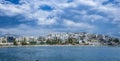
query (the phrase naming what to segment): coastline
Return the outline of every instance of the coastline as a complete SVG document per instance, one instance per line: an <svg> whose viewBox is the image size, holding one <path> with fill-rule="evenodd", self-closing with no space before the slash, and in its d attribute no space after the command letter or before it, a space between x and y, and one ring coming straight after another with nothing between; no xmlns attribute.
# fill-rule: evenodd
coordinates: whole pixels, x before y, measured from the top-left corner
<svg viewBox="0 0 120 61"><path fill-rule="evenodd" d="M97 47L101 47L106 45L21 45L15 46L17 45L12 45L10 46L0 46L0 48L5 48L18 47L40 47L44 46L42 47L47 46L52 46L50 47L54 46L52 47L57 46L88 46ZM120 47L118 46L106 46L109 47Z"/></svg>

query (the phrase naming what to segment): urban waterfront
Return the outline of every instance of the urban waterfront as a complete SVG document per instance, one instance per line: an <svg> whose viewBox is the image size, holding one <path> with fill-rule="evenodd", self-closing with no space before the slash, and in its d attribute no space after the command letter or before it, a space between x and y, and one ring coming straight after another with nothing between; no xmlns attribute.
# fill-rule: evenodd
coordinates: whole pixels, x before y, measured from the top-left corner
<svg viewBox="0 0 120 61"><path fill-rule="evenodd" d="M98 34L94 34L83 32L74 33L73 31L73 33L71 32L67 33L69 32L60 32L56 33L52 33L44 36L37 36L39 37L31 36L19 36L11 34L3 34L0 38L0 46L11 46L16 45L14 46L23 45L95 45L99 46L97 45L102 46L100 45L109 46L119 46L120 44L120 38L112 37L111 37L107 35Z"/></svg>
<svg viewBox="0 0 120 61"><path fill-rule="evenodd" d="M94 46L95 47L91 46L30 46L26 47L14 47L0 48L0 61L120 61L120 47L114 47L100 46L102 47Z"/></svg>

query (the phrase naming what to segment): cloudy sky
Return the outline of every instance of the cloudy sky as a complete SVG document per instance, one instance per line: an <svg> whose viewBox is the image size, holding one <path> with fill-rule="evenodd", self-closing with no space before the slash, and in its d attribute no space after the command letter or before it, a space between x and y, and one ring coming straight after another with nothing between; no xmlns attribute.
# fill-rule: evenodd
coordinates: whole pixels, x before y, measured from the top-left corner
<svg viewBox="0 0 120 61"><path fill-rule="evenodd" d="M24 35L40 35L52 32L85 32L101 34L105 34L109 35L116 36L120 37L120 0L0 0L0 33L12 33Z"/></svg>

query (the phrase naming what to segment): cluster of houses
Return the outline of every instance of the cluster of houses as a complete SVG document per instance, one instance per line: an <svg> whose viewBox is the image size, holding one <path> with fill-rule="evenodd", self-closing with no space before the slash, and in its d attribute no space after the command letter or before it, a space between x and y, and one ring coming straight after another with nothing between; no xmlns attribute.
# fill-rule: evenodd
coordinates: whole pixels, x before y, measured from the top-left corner
<svg viewBox="0 0 120 61"><path fill-rule="evenodd" d="M0 38L0 46L5 45L13 45L13 41L15 40L15 37L11 35L6 35L1 37Z"/></svg>
<svg viewBox="0 0 120 61"><path fill-rule="evenodd" d="M46 42L53 41L60 41L59 44L71 44L84 45L82 44L87 45L104 45L102 44L106 45L104 44L108 45L115 44L119 44L120 43L120 39L116 38L114 38L104 35L92 34L84 32L74 33L60 32L62 33L54 33L44 36L35 37L33 36L23 36L25 37L21 36L17 37L12 35L6 35L2 37L0 37L0 45L13 45L15 42L17 45L28 44L32 44L30 43L35 44L43 44L41 43L46 44L48 43Z"/></svg>

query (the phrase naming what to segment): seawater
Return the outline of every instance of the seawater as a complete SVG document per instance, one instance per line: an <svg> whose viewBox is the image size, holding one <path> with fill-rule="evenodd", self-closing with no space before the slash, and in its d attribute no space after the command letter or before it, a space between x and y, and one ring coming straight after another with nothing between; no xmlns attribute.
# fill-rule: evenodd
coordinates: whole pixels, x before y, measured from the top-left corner
<svg viewBox="0 0 120 61"><path fill-rule="evenodd" d="M0 61L120 61L120 47L108 47L104 46L100 47L86 46L36 46L38 47L33 46L31 47L12 47L4 48L0 48Z"/></svg>

